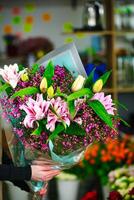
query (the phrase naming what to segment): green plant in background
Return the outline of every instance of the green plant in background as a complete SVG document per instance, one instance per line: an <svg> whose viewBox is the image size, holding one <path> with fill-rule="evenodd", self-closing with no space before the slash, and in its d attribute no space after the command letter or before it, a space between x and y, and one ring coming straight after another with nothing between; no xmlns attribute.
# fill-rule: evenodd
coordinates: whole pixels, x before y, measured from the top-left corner
<svg viewBox="0 0 134 200"><path fill-rule="evenodd" d="M85 179L89 176L94 175L98 177L103 185L107 184L108 182L108 173L113 170L124 165L129 166L134 163L134 142L131 136L125 135L125 136L117 138L118 139L109 139L104 143L99 142L97 143L92 144L87 150L84 155L83 159L79 165L73 167L73 168L66 171L68 173L75 174L80 179Z"/></svg>

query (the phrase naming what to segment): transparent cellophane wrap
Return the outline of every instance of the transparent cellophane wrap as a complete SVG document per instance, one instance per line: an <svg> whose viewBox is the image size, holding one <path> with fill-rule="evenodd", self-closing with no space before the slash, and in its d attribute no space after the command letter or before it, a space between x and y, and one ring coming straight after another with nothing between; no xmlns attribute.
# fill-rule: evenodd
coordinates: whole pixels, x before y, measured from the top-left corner
<svg viewBox="0 0 134 200"><path fill-rule="evenodd" d="M65 151L63 154L63 147L65 146L60 144L66 139L66 134L61 131L56 138L56 142L49 138L45 143L47 142L47 150L43 150L38 148L34 148L32 144L34 141L32 137L31 144L29 140L33 134L30 129L25 128L23 133L27 133L25 139L26 143L24 145L23 141L18 138L16 134L12 132L12 136L9 143L8 142L14 163L18 166L24 166L32 163L33 159L34 160L42 159L46 165L52 165L52 169L58 169L60 170L69 168L78 163L82 157L83 154L88 145L89 145L95 140L99 138L104 140L109 135L115 135L112 133L110 128L107 134L107 128L104 122L101 122L99 117L95 114L97 126L99 123L99 128L96 136L94 133L91 138L87 136L88 141L84 142L84 137L79 135L79 139L75 140L71 138L70 134L68 135L69 141L69 145L71 142L71 149L69 152L67 147L65 147ZM80 74L86 77L86 73L75 48L73 45L68 45L59 49L49 54L49 55L44 57L36 63L40 66L46 66L50 59L54 64L54 66L59 65L65 66L71 73L74 78L75 78ZM42 199L38 192L45 187L45 182L41 182L29 181L28 183L31 189L35 194L32 199ZM12 131L19 125L20 127L23 125L20 120L13 117L10 118ZM88 122L90 112L91 110L91 118L95 118L94 113L91 108L87 108L88 112L86 114L87 117L85 122L90 123L90 121ZM71 135L76 136L75 129L76 128L72 128ZM48 130L46 130L43 123L42 127L44 132L45 131L49 137ZM85 110L85 106L82 110L82 114ZM104 115L109 117L108 112ZM110 127L112 122L110 117ZM60 148L59 152L57 147L61 147ZM101 127L103 131L100 131ZM89 87L88 90L89 92ZM104 128L103 126L104 123ZM102 127L101 126L102 123Z"/></svg>
<svg viewBox="0 0 134 200"><path fill-rule="evenodd" d="M37 160L43 161L44 164L52 167L52 170L56 169L60 170L67 169L73 166L79 162L83 155L86 147L85 147L77 148L79 149L73 151L67 155L58 155L53 152L53 145L51 142L49 145L50 149L46 152L40 151L34 148L29 144L27 142L27 146L24 146L22 142L19 139L14 133L12 130L12 125L8 123L8 125L5 123L3 123L7 125L4 126L5 132L5 134L10 152L15 166L22 166L22 167L27 165L32 164L32 161ZM44 196L40 195L40 191L45 187L46 182L42 181L34 181L30 180L32 181L27 181L27 183L29 186L33 195L33 199L42 199L43 197Z"/></svg>
<svg viewBox="0 0 134 200"><path fill-rule="evenodd" d="M55 146L50 140L49 142L49 146L48 151L43 151L33 148L31 144L24 145L21 140L19 140L18 136L13 132L13 128L15 128L15 124L20 122L16 121L14 120L16 119L11 119L11 123L4 121L3 119L2 124L4 124L4 129L6 129L5 133L12 158L13 161L16 166L25 166L29 164L32 164L32 161L35 160L42 159L46 165L51 165L53 170L54 169L67 169L78 163L83 154L85 149L86 148L79 144L77 149L72 149L72 151L68 153L60 155L55 153L54 150L54 146ZM73 44L68 44L61 47L55 50L44 56L44 57L37 61L37 64L41 66L41 65L45 66L50 60L56 65L65 65L70 72L71 72L74 77L78 77L78 74L83 74L81 75L86 76L86 73L83 66L79 56L76 48L74 44L72 43ZM34 195L36 200L42 198L38 196L39 192L44 186L45 188L45 182L41 182L29 181L28 184L33 192L37 193L37 195ZM60 143L60 138L59 141Z"/></svg>

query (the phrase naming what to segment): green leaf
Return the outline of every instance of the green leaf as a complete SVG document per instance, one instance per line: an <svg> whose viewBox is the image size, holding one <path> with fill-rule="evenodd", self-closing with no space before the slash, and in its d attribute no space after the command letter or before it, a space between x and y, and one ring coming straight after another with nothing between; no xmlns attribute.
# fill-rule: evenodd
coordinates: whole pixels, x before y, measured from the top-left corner
<svg viewBox="0 0 134 200"><path fill-rule="evenodd" d="M58 86L55 94L55 96L60 96L65 98L66 99L67 99L67 95L61 92L60 88Z"/></svg>
<svg viewBox="0 0 134 200"><path fill-rule="evenodd" d="M12 87L8 87L7 89L6 87L6 92L8 96L12 93L13 90Z"/></svg>
<svg viewBox="0 0 134 200"><path fill-rule="evenodd" d="M96 100L93 100L88 102L89 105L100 118L111 128L113 128L113 125L112 120L110 116L107 112L103 105L102 105L100 101Z"/></svg>
<svg viewBox="0 0 134 200"><path fill-rule="evenodd" d="M71 135L84 136L85 135L85 131L78 123L74 122L72 122L68 128L67 126L67 129L65 131L66 134Z"/></svg>
<svg viewBox="0 0 134 200"><path fill-rule="evenodd" d="M115 119L120 119L118 120L122 121L125 126L130 127L130 125L123 119L118 115L113 115L112 117Z"/></svg>
<svg viewBox="0 0 134 200"><path fill-rule="evenodd" d="M38 135L39 136L41 134L42 130L42 126L39 125L39 127L33 131L31 135Z"/></svg>
<svg viewBox="0 0 134 200"><path fill-rule="evenodd" d="M46 77L47 78L48 86L49 87L50 86L52 82L52 78L54 75L54 66L51 60L47 65L45 71L43 75L43 77Z"/></svg>
<svg viewBox="0 0 134 200"><path fill-rule="evenodd" d="M1 86L0 87L0 93L4 92L5 90L11 87L8 83L6 83Z"/></svg>
<svg viewBox="0 0 134 200"><path fill-rule="evenodd" d="M21 64L19 64L18 67L19 67L19 71L21 71L25 69L25 67Z"/></svg>
<svg viewBox="0 0 134 200"><path fill-rule="evenodd" d="M101 79L103 82L103 86L104 86L108 79L112 71L111 69L110 71L109 71L105 73L101 76L100 77L98 80Z"/></svg>
<svg viewBox="0 0 134 200"><path fill-rule="evenodd" d="M35 87L26 87L28 88L21 89L13 94L11 97L11 98L15 98L19 96L19 97L23 97L23 96L35 94L39 92L39 89Z"/></svg>
<svg viewBox="0 0 134 200"><path fill-rule="evenodd" d="M118 101L119 100L115 100L113 101L118 107L118 105L125 110L128 111L127 107L123 104Z"/></svg>
<svg viewBox="0 0 134 200"><path fill-rule="evenodd" d="M71 116L71 119L75 119L74 118L76 114L75 105L74 106L74 101L69 101L68 104L69 111Z"/></svg>
<svg viewBox="0 0 134 200"><path fill-rule="evenodd" d="M71 94L67 97L67 101L71 101L84 96L86 95L91 98L93 95L92 91L88 88L84 88L82 89L77 91Z"/></svg>
<svg viewBox="0 0 134 200"><path fill-rule="evenodd" d="M48 133L48 130L46 128L47 120L45 119L38 121L38 125L37 129L34 130L31 135L40 135L42 131L47 131Z"/></svg>
<svg viewBox="0 0 134 200"><path fill-rule="evenodd" d="M95 67L91 72L86 80L85 85L84 83L84 87L91 88L93 84L93 82Z"/></svg>
<svg viewBox="0 0 134 200"><path fill-rule="evenodd" d="M38 71L39 67L39 64L36 63L32 65L32 68L31 73L34 74Z"/></svg>
<svg viewBox="0 0 134 200"><path fill-rule="evenodd" d="M64 132L65 128L63 124L58 124L52 134L50 135L48 140L52 140L56 138L58 134L60 134L63 130Z"/></svg>
<svg viewBox="0 0 134 200"><path fill-rule="evenodd" d="M56 93L59 94L61 93L60 87L57 87L56 89Z"/></svg>
<svg viewBox="0 0 134 200"><path fill-rule="evenodd" d="M122 121L125 126L130 127L130 125L124 120L120 117L119 119Z"/></svg>

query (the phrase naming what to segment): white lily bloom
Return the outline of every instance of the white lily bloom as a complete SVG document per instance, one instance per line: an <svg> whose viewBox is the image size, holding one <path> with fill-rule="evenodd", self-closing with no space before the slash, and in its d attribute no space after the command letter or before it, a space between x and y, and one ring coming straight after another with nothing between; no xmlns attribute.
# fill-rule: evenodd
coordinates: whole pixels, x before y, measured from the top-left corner
<svg viewBox="0 0 134 200"><path fill-rule="evenodd" d="M12 87L13 88L15 88L17 85L18 81L19 81L22 74L26 71L25 69L21 71L19 71L19 68L17 64L13 64L13 65L10 64L9 66L5 65L4 64L4 69L0 69L0 74L3 78L5 81L5 82L9 83Z"/></svg>

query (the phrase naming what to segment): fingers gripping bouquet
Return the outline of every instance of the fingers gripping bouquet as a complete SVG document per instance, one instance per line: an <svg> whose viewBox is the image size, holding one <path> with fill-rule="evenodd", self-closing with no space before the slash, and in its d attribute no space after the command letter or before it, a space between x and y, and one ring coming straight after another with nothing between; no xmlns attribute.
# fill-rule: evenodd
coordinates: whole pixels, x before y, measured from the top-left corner
<svg viewBox="0 0 134 200"><path fill-rule="evenodd" d="M115 116L116 107L113 103L110 95L106 95L102 92L100 92L103 86L106 82L111 72L107 72L103 75L93 84L93 78L94 70L87 78L85 74L84 68L80 68L81 66L74 67L72 61L72 66L65 63L59 65L59 62L50 57L49 62L43 62L39 65L35 64L32 68L23 68L17 64L6 66L5 64L4 69L0 69L0 75L2 76L0 92L6 92L6 96L1 97L1 104L3 108L3 116L12 123L14 135L17 141L13 147L18 150L16 152L15 163L19 165L24 164L42 156L43 161L60 169L64 169L70 167L78 162L87 146L97 140L104 140L108 137L114 137L117 133L118 116ZM35 191L42 189L41 188L33 187ZM17 146L21 141L21 148L17 148ZM63 53L62 58L67 58ZM86 77L82 76L83 73Z"/></svg>

